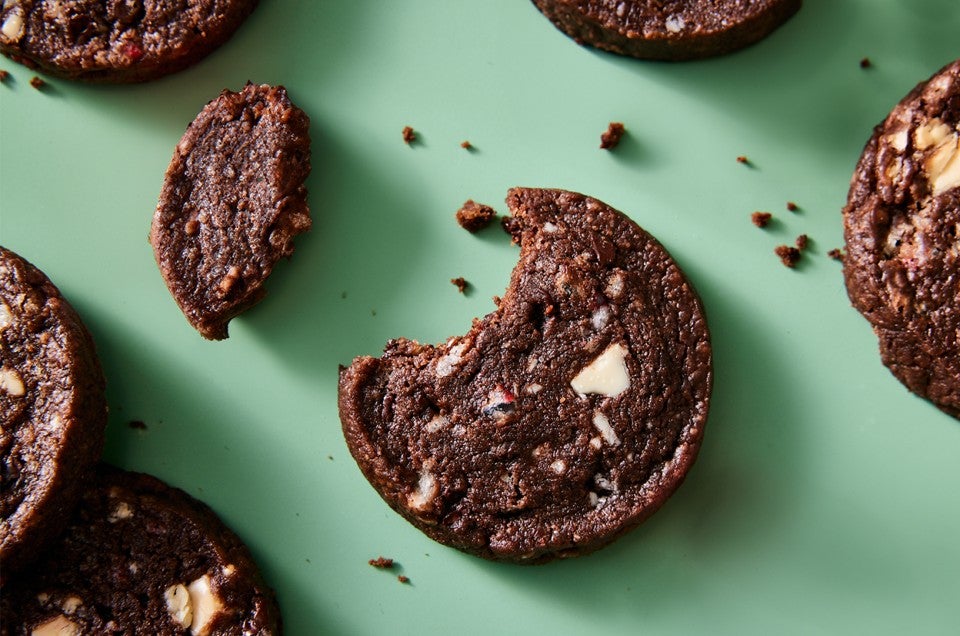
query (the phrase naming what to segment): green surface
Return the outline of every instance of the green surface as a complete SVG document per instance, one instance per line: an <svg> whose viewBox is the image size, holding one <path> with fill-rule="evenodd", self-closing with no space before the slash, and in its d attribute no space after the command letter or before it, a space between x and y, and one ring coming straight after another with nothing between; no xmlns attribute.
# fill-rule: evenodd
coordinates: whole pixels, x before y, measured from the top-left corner
<svg viewBox="0 0 960 636"><path fill-rule="evenodd" d="M840 216L850 174L871 129L910 88L959 54L960 8L955 0L809 0L795 18L760 45L729 57L679 65L624 59L579 47L554 29L526 0L363 2L266 0L230 42L200 65L161 81L133 87L85 86L52 79L43 93L29 87L30 71L3 59L11 76L0 89L0 241L44 269L84 316L97 341L109 383L108 459L154 474L208 502L248 542L280 597L289 634L545 634L622 633L667 634L956 634L960 618L960 423L911 395L882 367L871 330L846 299L839 265L825 255L842 242ZM628 213L669 248L703 296L714 338L716 383L705 445L686 483L653 519L609 548L586 558L530 568L484 562L433 543L389 510L363 479L342 441L336 407L337 368L357 355L378 353L388 338L404 336L434 343L462 332L502 294L518 252L495 227L474 237L456 226L452 214L467 197L504 209L503 196L514 185L562 187L588 193ZM146 237L166 166L185 126L224 87L238 89L247 80L283 84L312 118L314 170L308 184L315 227L270 280L267 300L232 323L228 342L206 342L188 326L161 281ZM808 233L813 245L796 272L781 267L772 250ZM613 154L596 148L609 121L623 120L630 134ZM397 559L410 585L365 563L380 554ZM764 231L750 225L753 210L772 210L777 221ZM408 148L399 134L404 125L415 126L423 142ZM448 280L465 276L474 288L463 297ZM129 420L143 420L148 430L131 430Z"/></svg>

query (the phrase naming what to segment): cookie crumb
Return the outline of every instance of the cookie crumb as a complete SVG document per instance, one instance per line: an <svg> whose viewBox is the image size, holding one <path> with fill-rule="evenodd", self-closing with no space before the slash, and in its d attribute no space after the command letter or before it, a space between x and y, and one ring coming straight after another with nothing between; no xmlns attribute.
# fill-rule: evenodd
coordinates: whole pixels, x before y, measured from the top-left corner
<svg viewBox="0 0 960 636"><path fill-rule="evenodd" d="M128 427L132 429L139 430L146 430L147 426L145 422L140 420L132 420L128 422Z"/></svg>
<svg viewBox="0 0 960 636"><path fill-rule="evenodd" d="M759 228L764 228L768 226L772 219L772 214L768 212L757 211L751 214L751 220L754 225Z"/></svg>
<svg viewBox="0 0 960 636"><path fill-rule="evenodd" d="M380 556L375 559L371 559L368 561L369 565L379 569L392 569L394 565L393 559Z"/></svg>
<svg viewBox="0 0 960 636"><path fill-rule="evenodd" d="M774 253L780 258L783 265L789 268L795 268L801 257L801 251L795 247L784 245L780 245L775 248Z"/></svg>
<svg viewBox="0 0 960 636"><path fill-rule="evenodd" d="M9 76L9 72L3 69L0 69L0 83L1 83L5 82L8 78Z"/></svg>
<svg viewBox="0 0 960 636"><path fill-rule="evenodd" d="M414 129L410 126L405 126L402 131L402 137L404 142L408 145L413 144L417 139L417 135Z"/></svg>
<svg viewBox="0 0 960 636"><path fill-rule="evenodd" d="M461 142L460 147L468 151L471 151L475 148L469 140L465 140Z"/></svg>
<svg viewBox="0 0 960 636"><path fill-rule="evenodd" d="M795 244L797 249L801 251L805 250L809 244L809 238L807 234L800 234L795 240Z"/></svg>
<svg viewBox="0 0 960 636"><path fill-rule="evenodd" d="M752 165L752 164L748 157L744 155L741 155L736 157L736 161L739 163L746 165Z"/></svg>
<svg viewBox="0 0 960 636"><path fill-rule="evenodd" d="M42 90L46 86L46 82L41 78L37 76L33 76L30 80L30 84L34 89L38 90Z"/></svg>
<svg viewBox="0 0 960 636"><path fill-rule="evenodd" d="M450 282L456 286L458 290L461 294L465 293L469 285L465 278L461 277L452 278Z"/></svg>
<svg viewBox="0 0 960 636"><path fill-rule="evenodd" d="M865 57L861 59L859 64L862 69L866 69L871 68L873 64L869 57Z"/></svg>
<svg viewBox="0 0 960 636"><path fill-rule="evenodd" d="M487 205L477 203L469 198L456 213L456 219L459 225L471 233L475 233L489 225L496 216L495 210L491 207Z"/></svg>
<svg viewBox="0 0 960 636"><path fill-rule="evenodd" d="M794 202L792 201L788 201L786 205L787 210L792 212L796 212L799 210L799 206Z"/></svg>
<svg viewBox="0 0 960 636"><path fill-rule="evenodd" d="M404 575L399 575L398 574L397 579L401 584L408 584L410 581L409 577L408 577Z"/></svg>
<svg viewBox="0 0 960 636"><path fill-rule="evenodd" d="M606 131L601 136L600 148L610 150L614 149L619 143L625 133L625 128L622 122L610 122Z"/></svg>
<svg viewBox="0 0 960 636"><path fill-rule="evenodd" d="M844 259L844 253L841 249L837 248L833 248L827 252L828 257L834 260L842 262Z"/></svg>

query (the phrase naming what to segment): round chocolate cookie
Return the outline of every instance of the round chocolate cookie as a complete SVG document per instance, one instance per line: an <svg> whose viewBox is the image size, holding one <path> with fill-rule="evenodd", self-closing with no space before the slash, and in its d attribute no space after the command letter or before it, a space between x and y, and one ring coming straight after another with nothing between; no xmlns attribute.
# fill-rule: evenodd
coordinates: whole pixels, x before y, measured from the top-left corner
<svg viewBox="0 0 960 636"><path fill-rule="evenodd" d="M293 255L293 238L311 228L304 182L310 171L309 117L290 102L284 87L247 84L240 93L225 91L202 110L183 135L167 170L149 237L165 283L188 320L207 339L223 339L228 336L227 325L232 318L262 299L266 292L262 285L279 259Z"/></svg>
<svg viewBox="0 0 960 636"><path fill-rule="evenodd" d="M5 0L0 15L0 51L13 60L61 77L86 81L122 83L147 81L181 70L199 61L228 39L256 6L256 0Z"/></svg>
<svg viewBox="0 0 960 636"><path fill-rule="evenodd" d="M728 53L752 44L765 37L799 10L802 0L532 0L538 9L562 31L579 43L620 54L640 58L676 61L703 58Z"/></svg>
<svg viewBox="0 0 960 636"><path fill-rule="evenodd" d="M680 485L699 452L712 386L712 351L706 322L698 296L663 246L626 216L595 199L562 190L517 189L510 191L507 201L511 214L505 225L521 247L520 259L496 311L477 321L467 334L435 347L403 339L390 341L382 358L359 357L339 375L339 410L346 442L364 475L390 506L435 540L485 558L530 563L583 554L603 546L650 516Z"/></svg>
<svg viewBox="0 0 960 636"><path fill-rule="evenodd" d="M81 493L85 479L102 452L107 414L103 376L92 339L75 311L43 273L14 253L0 246L0 426L0 582L4 583L43 549L51 539L63 529Z"/></svg>
<svg viewBox="0 0 960 636"><path fill-rule="evenodd" d="M873 326L878 337L882 362L912 391L929 399L950 415L960 417L960 267L960 59L913 89L874 130L856 167L843 214L846 249L844 272L848 294L853 304Z"/></svg>
<svg viewBox="0 0 960 636"><path fill-rule="evenodd" d="M126 472L101 464L92 484L88 484L82 503L61 541L27 572L10 583L0 599L4 620L4 634L56 634L257 635L280 634L280 615L272 592L264 583L247 549L206 505L148 475Z"/></svg>

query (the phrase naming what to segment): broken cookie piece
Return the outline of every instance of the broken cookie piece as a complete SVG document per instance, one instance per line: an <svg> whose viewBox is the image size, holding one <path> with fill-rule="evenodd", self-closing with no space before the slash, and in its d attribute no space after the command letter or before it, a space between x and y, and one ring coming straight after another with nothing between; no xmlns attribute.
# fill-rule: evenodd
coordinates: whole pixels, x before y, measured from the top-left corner
<svg viewBox="0 0 960 636"><path fill-rule="evenodd" d="M150 242L166 285L190 323L207 339L225 339L228 335L228 321L262 299L266 292L263 285L279 259L293 255L293 238L311 228L304 182L310 171L309 117L290 102L284 87L248 84L240 93L225 91L202 110L183 136L167 170L150 233Z"/></svg>
<svg viewBox="0 0 960 636"><path fill-rule="evenodd" d="M433 539L484 558L529 563L579 555L600 548L650 516L679 486L698 453L707 416L712 380L712 353L706 320L696 292L665 249L627 216L592 198L566 191L517 188L509 192L510 230L522 250L508 288L496 310L475 323L467 334L434 347L405 339L391 340L381 358L359 357L340 374L339 409L346 442L363 474L389 505Z"/></svg>
<svg viewBox="0 0 960 636"><path fill-rule="evenodd" d="M865 316L878 336L881 360L902 383L955 417L960 417L960 308L956 302L960 292L960 261L957 242L960 229L960 60L956 60L913 89L874 130L855 169L843 214L845 247L843 259L846 288L853 306Z"/></svg>
<svg viewBox="0 0 960 636"><path fill-rule="evenodd" d="M148 475L126 472L101 464L92 483L88 482L82 503L63 537L31 568L5 588L0 599L5 628L16 634L188 634L195 636L222 634L279 634L280 616L272 591L264 583L245 546L206 505Z"/></svg>

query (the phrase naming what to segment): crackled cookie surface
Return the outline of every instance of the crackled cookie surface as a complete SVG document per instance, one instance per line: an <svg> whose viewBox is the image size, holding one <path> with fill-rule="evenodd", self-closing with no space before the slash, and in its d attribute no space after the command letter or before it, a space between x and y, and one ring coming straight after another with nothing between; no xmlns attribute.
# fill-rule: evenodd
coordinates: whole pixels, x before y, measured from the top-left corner
<svg viewBox="0 0 960 636"><path fill-rule="evenodd" d="M154 79L180 70L200 60L227 40L256 6L256 0L5 0L0 11L0 52L16 61L68 79L101 82L139 82Z"/></svg>
<svg viewBox="0 0 960 636"><path fill-rule="evenodd" d="M206 505L150 476L99 465L94 481L88 484L80 506L62 539L33 567L11 583L0 598L5 628L11 634L76 635L80 634L235 635L266 635L279 633L279 613L272 591L264 584L245 546Z"/></svg>
<svg viewBox="0 0 960 636"><path fill-rule="evenodd" d="M793 15L801 7L801 0L532 0L538 9L562 31L580 43L621 54L641 58L665 60L682 60L708 57L728 53L752 44L766 36Z"/></svg>
<svg viewBox="0 0 960 636"><path fill-rule="evenodd" d="M263 284L280 258L293 255L293 238L311 228L305 183L310 171L309 117L291 102L284 87L248 84L241 92L224 91L201 111L180 140L166 173L150 233L155 258L172 295L190 323L207 339L225 339L228 335L228 321L262 299L266 292Z"/></svg>
<svg viewBox="0 0 960 636"><path fill-rule="evenodd" d="M74 310L42 272L10 250L0 247L0 423L0 559L2 566L0 577L4 583L41 551L64 526L79 497L83 482L101 453L107 413L104 392L104 380L91 336Z"/></svg>
<svg viewBox="0 0 960 636"><path fill-rule="evenodd" d="M605 544L650 516L682 482L700 447L711 390L711 348L706 321L697 295L665 249L625 215L594 199L562 190L517 189L510 191L508 228L521 247L520 260L497 310L477 322L467 334L435 347L403 339L391 341L381 358L359 357L340 373L339 409L346 441L362 472L390 506L435 540L486 558L531 563L589 552Z"/></svg>
<svg viewBox="0 0 960 636"><path fill-rule="evenodd" d="M942 410L960 418L960 274L960 63L958 59L912 90L875 129L855 169L843 217L846 248L844 271L848 294L854 306L868 319L878 337L882 362L912 391L935 402Z"/></svg>

